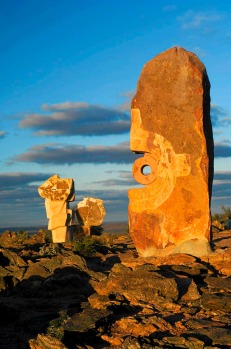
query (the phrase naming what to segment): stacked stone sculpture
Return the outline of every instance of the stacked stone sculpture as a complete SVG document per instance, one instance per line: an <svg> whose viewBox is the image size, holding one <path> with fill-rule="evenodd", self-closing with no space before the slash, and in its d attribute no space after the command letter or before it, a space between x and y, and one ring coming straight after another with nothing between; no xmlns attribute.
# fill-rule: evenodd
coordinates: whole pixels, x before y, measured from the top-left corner
<svg viewBox="0 0 231 349"><path fill-rule="evenodd" d="M74 201L75 197L74 181L70 178L61 178L56 174L55 174L42 184L38 189L39 195L45 199L45 204L47 216L49 220L48 229L52 231L52 238L54 243L60 243L65 242L72 239L73 212L69 207L69 202Z"/></svg>
<svg viewBox="0 0 231 349"><path fill-rule="evenodd" d="M39 195L43 198L45 198L45 204L48 221L48 229L52 231L52 241L55 243L59 243L71 241L73 238L74 229L80 227L82 232L86 235L91 235L91 227L100 228L98 230L102 231L101 225L106 214L103 202L104 201L99 199L90 197L85 198L72 209L69 206L69 202L75 201L75 191L73 178L61 178L56 174L55 174L42 184L38 189Z"/></svg>
<svg viewBox="0 0 231 349"><path fill-rule="evenodd" d="M136 160L133 167L134 179L145 187L129 190L129 226L130 234L139 253L143 256L149 256L179 252L201 255L210 252L210 204L213 175L213 139L210 115L210 83L204 66L196 55L179 47L174 47L160 54L147 63L144 67L139 80L136 94L132 102L131 111L131 122L130 145L131 150L136 153L143 153L144 156ZM149 174L145 172L145 167L149 168Z"/></svg>

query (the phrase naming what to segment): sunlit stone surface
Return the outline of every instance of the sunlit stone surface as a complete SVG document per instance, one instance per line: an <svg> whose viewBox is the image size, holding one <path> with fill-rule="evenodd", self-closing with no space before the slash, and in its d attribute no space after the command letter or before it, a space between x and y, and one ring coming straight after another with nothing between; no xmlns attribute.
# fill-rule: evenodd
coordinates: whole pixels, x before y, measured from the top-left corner
<svg viewBox="0 0 231 349"><path fill-rule="evenodd" d="M52 236L53 242L58 243L65 242L71 239L72 231L72 217L73 213L69 206L69 201L74 201L75 197L74 183L73 179L69 178L61 178L56 174L55 174L42 184L38 189L39 195L45 199L45 204L48 221L48 229L52 230Z"/></svg>
<svg viewBox="0 0 231 349"><path fill-rule="evenodd" d="M213 173L213 140L210 116L210 83L204 66L196 55L179 47L174 47L160 54L146 64L143 69L138 84L136 94L132 102L131 114L132 120L130 138L130 147L133 152L143 153L143 157L138 158L134 163L133 174L137 182L141 183L145 187L129 190L129 228L131 236L139 253L144 256L182 252L198 255L206 254L210 249L210 204ZM148 165L151 173L146 174L144 169Z"/></svg>
<svg viewBox="0 0 231 349"><path fill-rule="evenodd" d="M76 205L76 213L78 221L80 225L81 226L85 228L84 231L86 235L90 235L90 231L92 226L100 226L103 222L104 218L106 214L106 211L104 207L103 200L96 198L89 197L85 198L80 202Z"/></svg>

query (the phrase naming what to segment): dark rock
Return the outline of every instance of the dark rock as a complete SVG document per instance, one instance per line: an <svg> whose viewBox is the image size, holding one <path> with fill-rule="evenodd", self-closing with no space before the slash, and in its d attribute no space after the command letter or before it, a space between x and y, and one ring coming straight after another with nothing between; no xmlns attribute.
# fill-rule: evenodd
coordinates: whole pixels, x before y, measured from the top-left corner
<svg viewBox="0 0 231 349"><path fill-rule="evenodd" d="M196 338L192 337L185 338L180 336L175 336L173 337L165 337L164 336L163 341L165 344L170 344L174 346L174 348L180 348L197 349L203 349L204 347L204 342Z"/></svg>
<svg viewBox="0 0 231 349"><path fill-rule="evenodd" d="M64 336L67 341L74 333L76 338L80 339L84 337L90 338L104 333L109 327L111 323L112 319L112 312L107 309L94 309L89 306L88 305L81 313L77 313L67 320L64 326L64 332L65 332Z"/></svg>
<svg viewBox="0 0 231 349"><path fill-rule="evenodd" d="M55 269L59 268L62 264L62 259L59 257L55 256L52 258L45 258L40 260L39 263L42 267L43 267L50 273L54 272Z"/></svg>
<svg viewBox="0 0 231 349"><path fill-rule="evenodd" d="M206 277L204 280L204 281L208 286L211 291L218 292L230 292L231 294L231 278L224 278L210 277Z"/></svg>
<svg viewBox="0 0 231 349"><path fill-rule="evenodd" d="M201 339L206 345L217 345L221 348L227 348L227 349L231 347L231 332L229 329L217 327L204 327L206 328L201 328L199 329L195 332L188 332L188 335L197 338Z"/></svg>
<svg viewBox="0 0 231 349"><path fill-rule="evenodd" d="M128 337L128 339L127 337L121 346L121 349L138 349L142 348L142 347L137 339L137 338Z"/></svg>
<svg viewBox="0 0 231 349"><path fill-rule="evenodd" d="M222 323L220 324L230 325L231 321L230 315L226 315L218 314L211 318L212 321Z"/></svg>
<svg viewBox="0 0 231 349"><path fill-rule="evenodd" d="M40 230L31 236L28 240L28 244L32 245L39 244L44 244L48 242L48 233L47 233L43 230L42 229Z"/></svg>
<svg viewBox="0 0 231 349"><path fill-rule="evenodd" d="M43 286L46 291L51 293L52 295L58 297L62 297L65 293L65 297L69 296L73 296L82 295L83 298L89 296L93 293L93 289L89 282L89 275L85 272L78 268L74 267L67 267L63 268L59 268L55 270L53 274L52 274L44 281Z"/></svg>
<svg viewBox="0 0 231 349"><path fill-rule="evenodd" d="M179 275L185 275L191 277L206 275L207 275L208 271L206 267L203 265L199 263L194 263L190 265L173 265L172 267L172 271Z"/></svg>
<svg viewBox="0 0 231 349"><path fill-rule="evenodd" d="M200 308L195 306L190 306L186 307L188 306L185 306L181 307L182 312L185 313L189 314L194 315L200 311Z"/></svg>
<svg viewBox="0 0 231 349"><path fill-rule="evenodd" d="M220 325L220 326L224 326L226 325L221 323L219 324L217 323L207 319L190 319L192 320L188 320L185 324L188 328L193 329L197 329L209 327L216 327Z"/></svg>
<svg viewBox="0 0 231 349"><path fill-rule="evenodd" d="M0 285L2 289L0 300L0 348L9 349L28 348L28 341L31 349L95 349L110 348L175 349L179 348L190 349L227 349L231 347L230 342L231 305L230 280L217 272L222 264L222 256L217 255L213 258L221 263L219 268L215 268L205 259L203 263L197 258L187 255L175 255L162 258L131 258L134 250L128 250L123 240L108 248L108 255L101 254L96 259L86 260L73 252L70 245L60 245L56 254L52 256L41 256L34 246L27 246L27 263L21 257L25 248L17 253L1 248ZM120 263L120 258L126 254L126 266ZM62 321L56 326L52 327L57 318ZM227 254L224 262L231 263ZM62 342L59 335L64 334ZM116 247L123 246L123 251Z"/></svg>
<svg viewBox="0 0 231 349"><path fill-rule="evenodd" d="M9 250L5 249L0 249L0 262L1 266L5 267L11 265L15 265L19 267L26 267L27 265L27 263L17 254Z"/></svg>
<svg viewBox="0 0 231 349"><path fill-rule="evenodd" d="M62 259L62 265L63 267L72 266L76 266L82 269L82 270L87 269L87 267L86 260L82 257L77 254L69 253L71 254Z"/></svg>
<svg viewBox="0 0 231 349"><path fill-rule="evenodd" d="M14 321L15 321L16 318L18 314L16 309L13 307L3 303L4 302L0 301L0 315L1 313L0 320L0 324L1 326L5 326L10 323Z"/></svg>
<svg viewBox="0 0 231 349"><path fill-rule="evenodd" d="M37 339L32 339L29 341L30 349L68 349L60 340L51 336L47 335L38 334Z"/></svg>
<svg viewBox="0 0 231 349"><path fill-rule="evenodd" d="M220 311L226 313L230 313L231 311L231 295L225 295L221 294L217 295L211 294L203 294L201 298L201 305L203 309L214 311Z"/></svg>
<svg viewBox="0 0 231 349"><path fill-rule="evenodd" d="M181 302L186 302L195 301L199 299L200 299L201 296L198 290L198 288L196 284L193 280L194 279L186 278L177 278L176 282L177 282L178 287L181 299Z"/></svg>
<svg viewBox="0 0 231 349"><path fill-rule="evenodd" d="M4 247L5 248L9 248L13 246L15 247L15 246L18 242L17 234L15 232L5 231L0 236L0 246Z"/></svg>
<svg viewBox="0 0 231 349"><path fill-rule="evenodd" d="M163 300L176 301L179 295L177 286L176 281L172 278L166 278L153 270L153 267L149 265L145 265L138 267L133 271L120 264L115 264L108 278L94 285L94 287L99 294L104 295L108 295L116 290L119 293L125 296L126 299L135 304L140 302L149 303L154 305L159 300Z"/></svg>
<svg viewBox="0 0 231 349"><path fill-rule="evenodd" d="M113 304L113 301L110 300L109 297L104 295L100 295L96 293L95 293L88 297L88 300L92 308L97 309L105 309L109 306Z"/></svg>
<svg viewBox="0 0 231 349"><path fill-rule="evenodd" d="M8 287L5 276L0 276L0 291L3 291L7 289Z"/></svg>
<svg viewBox="0 0 231 349"><path fill-rule="evenodd" d="M50 274L50 272L43 266L38 262L36 263L30 264L24 276L24 279L27 279L31 277L34 278L45 278L49 276Z"/></svg>

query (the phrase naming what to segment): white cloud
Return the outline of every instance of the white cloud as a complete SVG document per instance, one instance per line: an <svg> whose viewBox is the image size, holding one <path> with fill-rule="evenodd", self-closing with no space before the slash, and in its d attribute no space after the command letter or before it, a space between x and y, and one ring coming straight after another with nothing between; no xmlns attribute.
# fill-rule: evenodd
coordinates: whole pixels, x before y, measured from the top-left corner
<svg viewBox="0 0 231 349"><path fill-rule="evenodd" d="M85 102L74 102L66 101L66 102L55 104L43 104L42 107L43 110L52 111L61 111L74 110L82 108L86 108L89 107L89 104Z"/></svg>
<svg viewBox="0 0 231 349"><path fill-rule="evenodd" d="M183 14L183 15L178 17L178 19L181 24L181 28L184 29L196 29L200 28L205 25L209 25L219 21L223 18L223 15L219 14L215 12L214 13L204 12L196 12L192 10L188 10L188 11Z"/></svg>

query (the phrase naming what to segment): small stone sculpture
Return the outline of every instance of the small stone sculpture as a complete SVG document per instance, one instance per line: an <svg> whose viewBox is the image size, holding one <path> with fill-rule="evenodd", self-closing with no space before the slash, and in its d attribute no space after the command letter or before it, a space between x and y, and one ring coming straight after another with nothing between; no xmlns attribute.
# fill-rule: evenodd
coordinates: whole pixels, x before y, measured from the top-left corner
<svg viewBox="0 0 231 349"><path fill-rule="evenodd" d="M73 213L69 206L69 202L75 200L75 194L74 183L73 179L67 178L61 178L56 174L55 174L42 184L38 189L39 195L45 199L45 204L47 216L49 220L48 227L52 232L52 238L54 243L60 243L72 240L72 227Z"/></svg>
<svg viewBox="0 0 231 349"><path fill-rule="evenodd" d="M103 200L97 199L98 198L87 197L77 204L75 209L77 218L80 225L83 229L85 235L90 235L91 231L91 227L100 227L103 222L104 216L105 218L106 212L103 204Z"/></svg>
<svg viewBox="0 0 231 349"><path fill-rule="evenodd" d="M213 175L213 139L210 115L210 85L205 67L195 55L179 47L174 47L160 54L147 63L144 67L139 80L136 94L132 102L131 114L132 118L130 138L130 149L136 153L143 153L144 156L136 160L133 167L133 174L135 179L145 187L129 190L129 226L130 234L139 253L144 256L182 252L198 255L206 254L210 249L210 204ZM150 168L150 173L145 173L146 166Z"/></svg>

